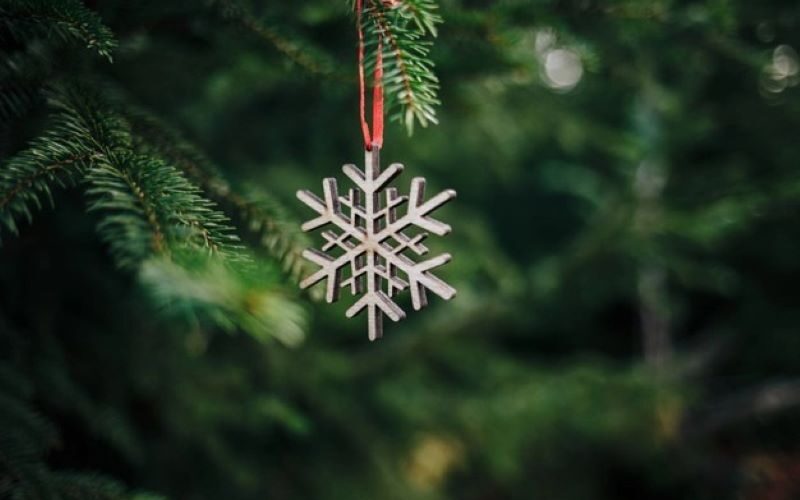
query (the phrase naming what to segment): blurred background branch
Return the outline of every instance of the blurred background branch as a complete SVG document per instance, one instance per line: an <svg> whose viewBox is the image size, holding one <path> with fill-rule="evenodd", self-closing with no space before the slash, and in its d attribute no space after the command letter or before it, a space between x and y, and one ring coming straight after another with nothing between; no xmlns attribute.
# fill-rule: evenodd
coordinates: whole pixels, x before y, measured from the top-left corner
<svg viewBox="0 0 800 500"><path fill-rule="evenodd" d="M561 500L676 499L794 500L800 496L798 403L800 237L795 229L800 202L800 151L795 147L800 121L800 11L792 2L728 0L364 1L368 64L375 62L377 33L383 34L391 117L383 157L427 178L431 191L454 187L460 198L440 214L455 230L429 246L455 256L441 276L460 291L456 299L389 326L381 343L365 343L362 322L343 320L349 300L324 308L295 287L309 269L299 252L315 243L297 229L305 214L293 195L363 155L358 125L353 2L4 0L0 7L0 499L293 499L512 500L536 497Z"/></svg>

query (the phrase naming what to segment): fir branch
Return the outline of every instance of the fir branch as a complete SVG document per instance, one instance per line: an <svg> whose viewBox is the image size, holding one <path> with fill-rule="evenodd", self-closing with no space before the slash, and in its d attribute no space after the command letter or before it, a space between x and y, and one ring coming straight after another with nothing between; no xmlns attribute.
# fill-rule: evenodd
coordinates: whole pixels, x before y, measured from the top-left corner
<svg viewBox="0 0 800 500"><path fill-rule="evenodd" d="M49 480L46 468L37 455L26 453L24 444L12 443L6 440L6 436L0 436L0 479L3 483L2 488L10 492L10 495L2 498L55 498L55 492Z"/></svg>
<svg viewBox="0 0 800 500"><path fill-rule="evenodd" d="M9 122L14 118L23 116L36 100L38 95L38 88L34 83L33 87L30 82L0 79L0 126Z"/></svg>
<svg viewBox="0 0 800 500"><path fill-rule="evenodd" d="M17 219L21 218L31 222L33 209L41 209L44 200L53 205L51 186L55 185L63 187L75 184L83 171L98 152L84 146L83 142L75 140L73 124L66 115L57 115L50 128L39 137L25 150L5 163L0 169L0 226L4 226L15 235L19 232Z"/></svg>
<svg viewBox="0 0 800 500"><path fill-rule="evenodd" d="M0 426L5 429L14 428L14 436L0 436L0 440L6 441L5 450L16 449L20 455L41 453L58 442L57 434L52 425L24 404L24 399L15 397L12 395L0 392ZM12 442L19 445L10 446Z"/></svg>
<svg viewBox="0 0 800 500"><path fill-rule="evenodd" d="M85 86L66 86L50 92L49 103L56 113L53 130L38 139L27 149L12 159L0 173L0 221L13 232L17 232L16 218L23 217L30 220L32 207L40 208L42 195L51 200L50 185L73 183L82 175L88 182L87 194L90 199L90 211L99 211L101 218L98 229L103 239L109 243L112 253L121 267L134 267L153 254L169 254L171 246L188 246L236 260L240 248L228 220L211 202L200 195L200 189L192 184L175 168L158 159L133 153L133 140L128 123L108 108L108 103Z"/></svg>
<svg viewBox="0 0 800 500"><path fill-rule="evenodd" d="M49 479L54 486L61 500L166 500L164 497L148 493L129 492L126 487L114 480L94 473L58 472L52 472Z"/></svg>
<svg viewBox="0 0 800 500"><path fill-rule="evenodd" d="M201 186L209 196L214 197L230 190L230 186L217 166L179 131L149 111L131 102L128 97L117 93L116 98L119 112L124 115L130 124L134 137L136 150L162 159L178 168L192 181Z"/></svg>
<svg viewBox="0 0 800 500"><path fill-rule="evenodd" d="M54 112L49 129L31 143L29 147L7 161L0 169L0 225L4 226L14 234L18 234L18 218L31 222L33 209L41 209L44 199L53 205L51 186L67 187L75 184L90 165L113 149L130 146L121 121L102 115L96 115L87 120L86 104L74 105L84 99L86 89L68 87L48 92L50 105Z"/></svg>
<svg viewBox="0 0 800 500"><path fill-rule="evenodd" d="M86 175L89 184L90 210L100 211L103 217L98 228L102 237L109 243L119 264L124 267L136 265L152 254L168 253L171 245L188 246L236 260L239 252L238 240L224 215L216 209L213 203L200 195L200 190L192 184L175 168L158 159L133 153L133 140L128 123L111 110L111 106L98 96L86 91L77 93L74 89L62 103L62 108L76 116L75 125L84 141L93 146L99 155Z"/></svg>
<svg viewBox="0 0 800 500"><path fill-rule="evenodd" d="M250 266L245 270L235 270L224 266L219 262L197 253L183 253L180 267L172 260L154 258L147 261L141 268L140 279L153 298L165 312L186 315L196 319L207 319L227 331L241 330L262 341L272 337L289 346L295 346L304 339L306 326L306 314L303 308L286 293L276 286L280 281L279 274L270 271L269 267Z"/></svg>
<svg viewBox="0 0 800 500"><path fill-rule="evenodd" d="M438 79L433 71L434 65L429 56L431 42L422 40L426 34L436 35L436 25L442 21L436 12L436 3L428 0L387 1L369 0L362 14L362 27L366 35L367 60L366 69L371 72L376 64L379 37L383 42L384 80L385 91L388 98L388 112L390 120L402 122L409 134L413 133L414 123L417 122L424 127L431 123L438 123L435 108L440 102L437 97L439 88Z"/></svg>
<svg viewBox="0 0 800 500"><path fill-rule="evenodd" d="M86 194L91 198L90 210L103 212L103 218L98 227L101 236L109 244L118 263L124 267L135 267L152 255L169 255L173 247L185 246L204 250L209 254L220 255L237 260L239 248L236 237L224 214L216 210L213 203L201 197L198 188L190 183L177 169L157 159L140 155L128 154L113 156L96 164L86 175L90 185Z"/></svg>
<svg viewBox="0 0 800 500"><path fill-rule="evenodd" d="M57 442L57 435L53 426L30 407L29 400L32 395L29 391L23 391L13 388L13 384L27 385L27 381L19 374L4 363L0 363L0 479L6 484L1 487L15 494L31 495L24 498L53 498L54 491L47 477L47 470L42 461L42 455Z"/></svg>
<svg viewBox="0 0 800 500"><path fill-rule="evenodd" d="M443 22L442 18L438 13L438 4L433 0L389 0L386 4L401 16L414 22L419 32L423 34L428 33L434 37L438 35L437 25Z"/></svg>
<svg viewBox="0 0 800 500"><path fill-rule="evenodd" d="M34 46L15 51L8 51L0 50L0 125L10 122L12 118L23 116L41 97L41 90L47 78L51 73L51 65L43 55L40 47Z"/></svg>
<svg viewBox="0 0 800 500"><path fill-rule="evenodd" d="M132 139L127 122L115 113L109 112L107 104L97 91L85 84L56 85L47 91L48 105L65 123L65 135L72 141L80 143L84 150L92 151L101 157L132 150Z"/></svg>
<svg viewBox="0 0 800 500"><path fill-rule="evenodd" d="M54 471L48 467L44 460L47 452L60 442L53 424L33 410L31 402L32 391L19 389L30 385L27 380L5 363L0 362L0 498L82 500L94 499L101 500L134 500L145 497L126 492L124 487L113 481L95 475Z"/></svg>
<svg viewBox="0 0 800 500"><path fill-rule="evenodd" d="M255 285L241 276L255 271L253 266L230 266L247 260L227 218L180 169L162 160L171 157L191 175L197 177L207 190L247 212L250 226L275 228L279 225L270 216L232 191L208 160L177 135L163 135L167 143L156 141L155 147L132 132L130 122L122 117L108 101L83 86L67 86L51 92L49 102L55 113L57 124L55 131L10 161L15 168L4 170L9 182L1 183L0 212L14 229L14 216L21 212L30 217L30 200L38 201L36 188L48 194L54 172L76 163L75 178L80 174L85 181L90 210L99 214L98 232L108 245L117 264L125 268L142 270L140 277L145 286L157 291L154 297L217 312L210 315L215 324L228 328L235 326L259 338L275 337L287 344L295 344L303 338L304 314L292 299L274 288L265 288L266 284L279 281L274 279ZM295 271L303 260L293 245L273 243ZM156 121L141 113L131 112L138 131L161 129ZM219 294L204 302L195 295L204 289L219 289ZM159 262L159 272L150 274L154 262ZM278 235L274 241L283 242L280 231L271 231ZM12 210L4 207L19 199ZM210 256L223 256L223 261L213 260ZM285 257L292 252L297 253L296 258Z"/></svg>
<svg viewBox="0 0 800 500"><path fill-rule="evenodd" d="M310 73L324 75L332 75L335 66L330 57L322 50L296 35L287 35L278 27L267 23L257 17L243 4L234 0L216 0L212 4L225 20L232 22L261 39L272 45L292 61Z"/></svg>
<svg viewBox="0 0 800 500"><path fill-rule="evenodd" d="M427 35L437 36L437 25L442 22L437 3L433 0L365 0L366 4L363 8L362 27L367 35L366 67L370 71L374 68L377 54L377 38L382 35L384 58L384 82L387 98L387 110L390 120L400 122L411 135L415 122L424 127L431 123L437 123L435 107L441 103L438 98L439 82L433 70L433 63L429 56L431 42L421 39ZM312 73L332 76L334 64L324 52L295 36L284 36L278 28L271 27L257 18L239 3L232 0L220 0L213 3L221 12L224 18L235 22L257 36L266 40L299 65Z"/></svg>
<svg viewBox="0 0 800 500"><path fill-rule="evenodd" d="M112 52L117 43L110 29L104 25L99 16L77 0L5 0L0 7L0 21L10 35L17 40L25 40L41 36L58 39L66 42L77 41L82 43L110 61L112 60Z"/></svg>
<svg viewBox="0 0 800 500"><path fill-rule="evenodd" d="M60 496L64 500L124 500L129 498L124 489L119 483L94 474L64 473L53 474L53 482Z"/></svg>
<svg viewBox="0 0 800 500"><path fill-rule="evenodd" d="M281 262L284 271L296 281L310 270L311 264L302 257L302 251L310 245L308 237L298 229L298 224L286 212L283 206L272 197L256 193L239 194L222 175L218 167L179 132L148 112L130 103L124 103L124 111L138 142L137 147L144 153L161 158L180 169L190 180L200 186L207 196L220 204L227 212L232 213L246 231L276 259Z"/></svg>
<svg viewBox="0 0 800 500"><path fill-rule="evenodd" d="M139 170L144 160L140 158L123 156L116 158L114 162L104 162L95 166L87 177L91 187L86 191L91 201L89 210L116 214L112 216L105 216L98 225L98 231L110 247L115 259L121 267L135 267L152 253L160 254L167 252L166 236L150 195L141 184L141 179L133 177L127 173L133 169ZM124 162L132 164L122 168L118 167Z"/></svg>
<svg viewBox="0 0 800 500"><path fill-rule="evenodd" d="M252 192L247 195L240 195L232 193L227 198L239 213L245 224L245 228L258 239L259 243L281 262L283 271L287 273L293 280L299 282L302 277L307 275L313 265L306 259L302 257L303 250L310 246L310 240L306 234L299 230L299 226L286 212L285 208L272 197Z"/></svg>

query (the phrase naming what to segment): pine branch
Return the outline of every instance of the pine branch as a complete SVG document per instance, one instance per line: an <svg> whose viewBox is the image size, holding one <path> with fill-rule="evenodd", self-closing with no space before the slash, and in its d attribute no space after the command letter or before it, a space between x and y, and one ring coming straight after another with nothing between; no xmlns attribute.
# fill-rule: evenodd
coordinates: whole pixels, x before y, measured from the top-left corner
<svg viewBox="0 0 800 500"><path fill-rule="evenodd" d="M248 231L256 236L260 244L264 246L273 256L280 260L283 269L294 281L299 282L302 277L308 274L313 266L308 260L302 257L303 250L310 246L310 241L307 235L298 229L299 225L289 217L284 208L274 198L261 194L251 193L247 195L233 195L228 197L242 218Z"/></svg>
<svg viewBox="0 0 800 500"><path fill-rule="evenodd" d="M302 257L302 251L310 245L307 235L298 229L298 224L290 218L282 206L271 197L254 193L240 194L229 183L214 164L179 132L144 110L125 102L124 109L138 142L137 148L147 154L158 157L177 167L193 182L200 186L206 195L220 204L227 212L232 213L246 231L275 258L281 262L284 271L296 281L310 270L311 264Z"/></svg>
<svg viewBox="0 0 800 500"><path fill-rule="evenodd" d="M24 498L54 498L54 491L47 478L47 471L41 459L43 453L57 442L57 437L52 425L31 409L29 402L31 395L30 391L19 391L14 385L27 386L27 381L4 363L0 363L0 481L5 483L4 488L15 494L23 493L30 496Z"/></svg>
<svg viewBox="0 0 800 500"><path fill-rule="evenodd" d="M54 474L54 482L61 498L64 500L122 500L128 498L122 486L115 482L96 475L69 473Z"/></svg>
<svg viewBox="0 0 800 500"><path fill-rule="evenodd" d="M113 149L128 146L123 126L119 120L104 116L94 116L89 121L85 119L86 105L75 106L73 102L81 102L83 89L67 88L58 91L49 91L49 105L55 110L50 127L27 148L5 163L0 170L0 223L13 233L18 234L18 218L31 222L33 209L41 209L44 199L53 205L51 186L65 187L75 184L90 165Z"/></svg>
<svg viewBox="0 0 800 500"><path fill-rule="evenodd" d="M286 345L293 346L301 342L305 336L306 316L304 309L288 295L277 287L281 276L267 268L253 265L239 271L223 266L220 262L195 253L184 253L180 259L180 267L171 260L154 258L149 260L141 267L140 279L155 301L165 311L208 320L227 331L241 330L260 340L274 338Z"/></svg>
<svg viewBox="0 0 800 500"><path fill-rule="evenodd" d="M101 236L109 245L118 263L124 267L135 267L152 255L170 255L172 249L184 246L204 250L209 254L238 259L238 240L223 213L216 210L214 204L200 196L199 189L193 185L176 169L160 160L140 155L126 154L110 156L96 163L86 176L90 186L86 192L90 199L90 211L102 211L103 218L98 227Z"/></svg>
<svg viewBox="0 0 800 500"><path fill-rule="evenodd" d="M226 217L216 209L214 204L200 195L200 189L193 185L175 168L158 159L133 153L133 139L127 122L111 111L108 105L88 88L81 86L67 86L51 92L49 102L55 113L55 125L51 131L38 139L27 149L12 159L0 173L0 221L12 231L17 233L17 219L22 216L30 221L32 208L42 207L40 198L45 197L52 202L50 188L52 184L73 184L83 174L89 182L90 211L99 211L101 218L98 229L103 239L109 243L113 255L121 267L134 267L153 254L169 254L171 246L188 246L233 259L237 258L239 246Z"/></svg>
<svg viewBox="0 0 800 500"><path fill-rule="evenodd" d="M65 134L69 135L70 140L80 142L85 150L91 150L99 156L107 156L132 150L132 140L128 123L118 115L108 111L107 103L101 98L97 91L85 84L67 84L55 86L47 91L48 104L51 109L65 121Z"/></svg>
<svg viewBox="0 0 800 500"><path fill-rule="evenodd" d="M367 0L362 17L362 26L365 32L367 53L367 70L371 73L376 63L379 38L383 38L384 84L388 102L387 111L391 120L402 122L409 134L413 133L414 123L417 122L424 127L431 123L438 123L435 108L440 102L437 96L439 88L438 79L433 71L434 64L429 57L431 42L422 40L426 34L436 35L436 25L443 20L436 12L437 4L430 0L395 0L384 2L376 0Z"/></svg>
<svg viewBox="0 0 800 500"><path fill-rule="evenodd" d="M438 4L433 0L390 0L388 4L393 9L402 17L413 21L419 32L423 34L427 33L435 37L438 33L436 26L444 21L438 13Z"/></svg>
<svg viewBox="0 0 800 500"><path fill-rule="evenodd" d="M270 212L234 193L210 162L177 134L163 133L166 128L142 113L130 112L138 132L160 135L161 141L154 140L154 145L133 132L129 121L122 118L109 103L87 88L70 86L51 92L49 102L54 109L58 126L52 134L41 139L10 162L14 169L6 169L1 199L0 213L15 230L15 217L20 212L30 217L30 205L40 191L48 192L55 171L79 162L72 180L85 179L89 210L99 214L98 232L108 245L115 260L121 267L140 270L141 283L153 290L155 299L208 315L219 327L243 329L257 338L274 337L287 344L295 344L303 338L305 316L303 311L294 301L274 286L281 280L262 273L263 279L257 284L242 277L257 273L255 266L246 259L226 216L176 167L164 161L162 157L179 165L208 191L242 212L252 232L262 234L273 254L279 255L295 274L300 273L300 253L305 244L290 239L291 229L280 225ZM208 258L221 255L223 261Z"/></svg>
<svg viewBox="0 0 800 500"><path fill-rule="evenodd" d="M41 47L34 46L14 51L8 51L0 50L0 125L10 122L14 118L22 116L41 98L41 90L47 78L51 72L51 64L42 53Z"/></svg>
<svg viewBox="0 0 800 500"><path fill-rule="evenodd" d="M0 23L11 37L18 40L26 40L37 37L55 38L65 42L79 42L111 61L111 54L117 43L110 29L104 25L98 15L84 6L79 0L5 0L0 6Z"/></svg>
<svg viewBox="0 0 800 500"><path fill-rule="evenodd" d="M90 202L89 211L100 211L115 214L104 217L98 225L98 231L110 247L115 259L121 267L135 267L153 253L160 254L168 252L165 232L154 205L157 201L142 185L141 176L147 165L145 158L129 156L114 157L114 162L103 162L93 168L87 178L91 186L87 191ZM136 177L128 175L131 170L137 171ZM146 177L145 181L152 180Z"/></svg>
<svg viewBox="0 0 800 500"><path fill-rule="evenodd" d="M27 111L35 100L37 92L29 86L21 82L4 81L0 81L0 124L6 123L13 118L21 116Z"/></svg>
<svg viewBox="0 0 800 500"><path fill-rule="evenodd" d="M439 82L433 71L433 63L429 56L431 42L422 39L426 35L437 36L437 25L442 22L437 3L433 0L365 0L361 26L366 34L366 68L371 72L375 65L379 35L383 36L384 72L384 82L387 98L387 110L390 120L400 122L411 135L416 121L424 127L431 123L437 123L435 108L440 102L438 98ZM291 60L312 73L330 75L334 73L334 64L324 52L295 36L287 36L258 19L241 4L233 0L220 0L213 3L223 17L236 23L273 45Z"/></svg>
<svg viewBox="0 0 800 500"><path fill-rule="evenodd" d="M4 393L0 393L0 424L4 428L14 428L14 436L5 436L1 437L7 442L19 442L20 446L24 447L24 453L29 454L39 453L54 445L57 441L57 435L51 424L23 404L23 399L13 397Z"/></svg>
<svg viewBox="0 0 800 500"><path fill-rule="evenodd" d="M257 17L243 4L234 0L215 0L212 5L221 15L224 19L233 23L272 45L289 59L310 73L324 75L331 75L334 71L335 64L328 55L317 47L295 35L288 35L278 26L270 25Z"/></svg>
<svg viewBox="0 0 800 500"><path fill-rule="evenodd" d="M126 490L123 486L115 481L96 474L91 474L68 472L52 473L51 479L58 493L61 500L126 500L134 498Z"/></svg>
<svg viewBox="0 0 800 500"><path fill-rule="evenodd" d="M112 111L109 104L86 90L76 92L74 88L62 104L62 108L75 115L75 127L82 132L79 137L95 148L97 155L86 177L89 183L90 210L100 211L103 218L98 227L101 236L109 243L118 263L124 267L137 265L152 254L168 254L171 246L185 246L196 248L234 260L238 259L238 240L224 215L215 208L214 204L200 195L200 190L192 184L175 168L157 159L133 153L133 140L128 123Z"/></svg>
<svg viewBox="0 0 800 500"><path fill-rule="evenodd" d="M98 152L86 146L84 142L76 139L74 117L63 113L55 115L50 127L25 150L5 163L0 170L0 225L4 226L14 234L18 233L18 219L32 220L32 212L41 208L44 202L53 203L51 189L53 185L63 187L75 184L78 178Z"/></svg>
<svg viewBox="0 0 800 500"><path fill-rule="evenodd" d="M52 471L45 462L45 454L59 442L57 432L51 423L32 409L31 399L33 395L32 391L26 389L29 385L28 381L5 363L0 363L0 498L26 499L81 500L95 499L100 500L135 500L145 496L128 494L123 487L114 481L94 475ZM158 497L149 497L154 500Z"/></svg>
<svg viewBox="0 0 800 500"><path fill-rule="evenodd" d="M47 469L37 456L19 456L9 444L0 438L0 479L5 483L4 488L9 491L11 495L1 498L33 498L52 499L57 498L54 488L48 479Z"/></svg>

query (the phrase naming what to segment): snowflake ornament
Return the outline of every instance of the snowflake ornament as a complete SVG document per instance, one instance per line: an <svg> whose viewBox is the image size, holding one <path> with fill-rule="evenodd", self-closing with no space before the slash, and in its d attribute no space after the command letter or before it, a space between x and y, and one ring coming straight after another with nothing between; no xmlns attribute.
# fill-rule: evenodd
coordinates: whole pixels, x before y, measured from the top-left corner
<svg viewBox="0 0 800 500"><path fill-rule="evenodd" d="M423 242L428 232L441 236L450 232L450 226L427 216L433 211L456 196L455 190L446 190L424 202L425 178L417 177L412 180L409 196L400 196L396 188L386 186L404 170L402 164L392 163L384 172L380 171L378 146L365 154L365 172L350 164L343 166L343 172L357 187L340 196L335 178L323 179L323 200L307 190L297 191L297 198L319 215L301 226L303 231L310 231L330 224L334 229L321 232L325 242L321 250L307 249L302 253L305 258L321 267L299 284L304 289L326 279L326 301L332 303L339 298L340 288L349 289L353 295L362 295L346 312L348 319L367 310L369 340L382 337L382 320L384 315L397 322L406 315L393 299L401 290L410 289L413 309L418 310L427 305L426 289L447 300L455 296L456 290L433 274L431 270L449 261L451 256L446 253L417 263L406 254L425 255L428 251ZM405 214L398 216L398 209L405 204Z"/></svg>

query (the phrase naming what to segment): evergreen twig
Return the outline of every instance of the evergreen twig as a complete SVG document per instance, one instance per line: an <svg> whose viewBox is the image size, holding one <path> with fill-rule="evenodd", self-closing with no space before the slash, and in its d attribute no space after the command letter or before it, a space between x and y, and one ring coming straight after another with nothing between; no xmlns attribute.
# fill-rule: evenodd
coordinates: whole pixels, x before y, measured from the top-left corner
<svg viewBox="0 0 800 500"><path fill-rule="evenodd" d="M440 102L438 98L439 82L433 70L434 65L429 56L431 43L422 39L427 34L437 36L436 26L443 20L436 12L437 4L430 0L397 0L386 2L367 0L362 17L362 26L366 35L366 67L371 72L376 63L379 38L383 39L384 84L388 102L387 110L390 120L401 122L409 134L413 133L414 123L417 122L424 127L431 123L438 123L435 108Z"/></svg>
<svg viewBox="0 0 800 500"><path fill-rule="evenodd" d="M241 228L246 231L275 258L280 261L285 272L297 281L310 270L310 263L300 255L310 244L308 237L298 229L298 225L274 198L253 193L241 194L224 178L218 167L179 132L152 114L127 101L124 106L125 115L131 124L139 149L148 154L162 158L179 169L193 182L202 188L204 194L218 203L242 223Z"/></svg>
<svg viewBox="0 0 800 500"><path fill-rule="evenodd" d="M330 57L317 47L295 35L286 35L279 27L272 25L257 17L241 3L234 0L216 0L213 4L220 12L223 18L235 24L272 45L289 59L310 73L322 75L331 75L334 71L334 64Z"/></svg>
<svg viewBox="0 0 800 500"><path fill-rule="evenodd" d="M104 25L99 16L85 6L82 2L75 0L5 0L0 6L0 24L11 37L18 40L25 40L37 36L53 38L68 42L73 41L81 42L88 48L111 61L113 51L118 44L110 29Z"/></svg>

